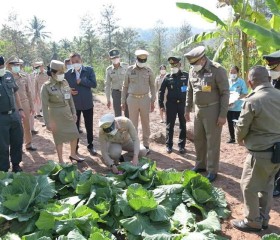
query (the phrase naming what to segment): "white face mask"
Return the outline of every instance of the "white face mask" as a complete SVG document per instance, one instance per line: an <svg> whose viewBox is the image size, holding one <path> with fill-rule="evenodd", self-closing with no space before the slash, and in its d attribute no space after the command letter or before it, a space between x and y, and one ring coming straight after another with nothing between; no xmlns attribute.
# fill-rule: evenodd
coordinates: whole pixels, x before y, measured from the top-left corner
<svg viewBox="0 0 280 240"><path fill-rule="evenodd" d="M162 75L166 74L166 70L162 69L161 71L160 69L160 74Z"/></svg>
<svg viewBox="0 0 280 240"><path fill-rule="evenodd" d="M194 65L192 66L195 72L199 72L202 68L202 65L198 64L200 65Z"/></svg>
<svg viewBox="0 0 280 240"><path fill-rule="evenodd" d="M237 79L237 74L229 74L229 79L233 80Z"/></svg>
<svg viewBox="0 0 280 240"><path fill-rule="evenodd" d="M140 68L142 68L146 66L146 63L141 63L137 61L136 62L137 66Z"/></svg>
<svg viewBox="0 0 280 240"><path fill-rule="evenodd" d="M75 70L79 70L81 68L82 64L80 63L75 63L72 65Z"/></svg>
<svg viewBox="0 0 280 240"><path fill-rule="evenodd" d="M173 68L171 68L171 73L173 74L177 74L179 70L179 68L175 67Z"/></svg>
<svg viewBox="0 0 280 240"><path fill-rule="evenodd" d="M120 58L115 58L111 60L112 64L117 65L119 62L120 64Z"/></svg>
<svg viewBox="0 0 280 240"><path fill-rule="evenodd" d="M67 66L66 64L67 70L69 69L72 69L73 67L73 65L72 64L68 64Z"/></svg>
<svg viewBox="0 0 280 240"><path fill-rule="evenodd" d="M58 81L60 82L64 80L64 74L58 74L57 76L56 74L57 80Z"/></svg>
<svg viewBox="0 0 280 240"><path fill-rule="evenodd" d="M0 77L4 76L5 74L5 68L1 68L3 69L0 69Z"/></svg>
<svg viewBox="0 0 280 240"><path fill-rule="evenodd" d="M269 70L268 72L270 77L271 77L272 80L278 79L280 76L280 71Z"/></svg>
<svg viewBox="0 0 280 240"><path fill-rule="evenodd" d="M19 73L21 71L20 66L12 66L12 72L15 73Z"/></svg>

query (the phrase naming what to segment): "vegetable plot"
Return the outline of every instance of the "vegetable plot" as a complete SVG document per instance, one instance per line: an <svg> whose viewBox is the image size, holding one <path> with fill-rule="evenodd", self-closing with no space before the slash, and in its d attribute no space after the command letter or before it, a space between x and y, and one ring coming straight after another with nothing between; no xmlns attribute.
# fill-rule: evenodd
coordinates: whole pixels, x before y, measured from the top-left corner
<svg viewBox="0 0 280 240"><path fill-rule="evenodd" d="M134 166L129 163L122 163L118 168L124 172L123 176L109 174L105 176L93 173L90 169L82 173L78 171L76 165L61 164L51 161L39 169L37 176L25 173L8 173L0 172L0 239L46 240L51 239L65 240L69 239L82 240L86 239L95 240L125 239L132 240L154 240L227 239L219 235L221 230L221 221L230 215L223 191L211 185L207 178L192 171L179 172L173 169L169 169L162 171L156 169L156 163L146 158L142 158L139 166Z"/></svg>

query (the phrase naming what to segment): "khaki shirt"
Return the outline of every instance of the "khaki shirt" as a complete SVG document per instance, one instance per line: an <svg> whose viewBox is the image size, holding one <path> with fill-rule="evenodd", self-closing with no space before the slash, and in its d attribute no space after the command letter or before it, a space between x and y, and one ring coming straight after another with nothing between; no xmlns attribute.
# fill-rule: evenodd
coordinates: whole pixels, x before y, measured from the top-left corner
<svg viewBox="0 0 280 240"><path fill-rule="evenodd" d="M239 119L236 125L236 131L237 141L240 142L244 140L245 145L247 149L254 151L254 150L258 151L267 149L273 146L273 144L280 141L280 97L280 91L272 87L270 83L265 83L255 88L253 92L248 95L244 100L244 102Z"/></svg>
<svg viewBox="0 0 280 240"><path fill-rule="evenodd" d="M34 111L34 107L31 90L30 82L28 78L28 77L29 76L22 73L17 74L19 75L14 75L14 77L15 81L19 88L18 92L20 99L21 103L23 103L28 102L31 110Z"/></svg>
<svg viewBox="0 0 280 240"><path fill-rule="evenodd" d="M64 107L68 105L69 105L72 113L72 115L76 114L76 110L75 107L71 93L71 89L69 86L68 82L65 80L61 81L63 82L58 82L54 79L50 78L51 79L44 83L41 89L41 93L42 105L43 114L46 125L50 124L49 123L49 108L57 108Z"/></svg>
<svg viewBox="0 0 280 240"><path fill-rule="evenodd" d="M204 106L210 104L218 103L220 106L220 112L219 117L225 117L227 116L229 101L229 84L226 70L219 64L211 61L208 58L206 64L202 70L196 73L191 67L189 74L188 89L187 93L186 110L187 112L191 112L194 104Z"/></svg>
<svg viewBox="0 0 280 240"><path fill-rule="evenodd" d="M110 101L111 90L115 89L116 90L122 90L122 86L125 78L125 74L127 70L129 64L121 62L119 67L117 68L115 68L113 64L108 67L107 67L106 71L105 86L105 92L107 99L107 101Z"/></svg>
<svg viewBox="0 0 280 240"><path fill-rule="evenodd" d="M131 140L134 144L134 155L138 155L140 150L140 143L137 132L131 120L125 117L120 116L115 118L115 125L118 130L116 134L114 135L106 134L101 128L99 131L99 139L102 157L104 160L105 164L109 166L113 164L114 164L114 160L110 158L108 151L108 143L118 143L122 145L126 145L125 144L130 142Z"/></svg>
<svg viewBox="0 0 280 240"><path fill-rule="evenodd" d="M143 95L151 93L151 101L154 102L156 98L154 76L152 71L149 67L139 68L138 68L135 63L134 65L128 67L123 84L122 91L122 101L121 99L122 104L125 104L127 96L127 94Z"/></svg>
<svg viewBox="0 0 280 240"><path fill-rule="evenodd" d="M41 73L36 74L35 81L35 94L36 98L39 98L40 96L41 89L43 85L47 80L48 82L49 77L45 71L43 73L39 72Z"/></svg>

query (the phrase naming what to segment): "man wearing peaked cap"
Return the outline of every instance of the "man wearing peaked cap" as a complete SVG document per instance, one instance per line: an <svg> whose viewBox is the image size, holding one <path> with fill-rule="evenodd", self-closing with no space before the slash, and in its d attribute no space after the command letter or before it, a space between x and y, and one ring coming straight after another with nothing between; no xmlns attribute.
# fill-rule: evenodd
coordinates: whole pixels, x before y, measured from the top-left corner
<svg viewBox="0 0 280 240"><path fill-rule="evenodd" d="M194 133L195 137L194 142L197 156L196 159L196 166L191 170L198 172L208 171L207 177L209 181L213 181L216 179L219 167L221 134L223 125L226 123L226 118L228 110L229 100L229 83L226 70L219 64L208 59L205 55L205 47L199 46L184 55L192 66L189 73L190 81L188 82L188 86L186 106L186 112L185 116L187 121L190 121L190 113L194 107L195 114L194 129Z"/></svg>
<svg viewBox="0 0 280 240"><path fill-rule="evenodd" d="M99 121L99 128L100 126L99 135L99 139L102 158L106 165L109 166L114 173L118 173L118 170L116 166L119 162L124 160L123 156L121 155L122 151L127 151L129 156L132 157L132 165L138 165L138 159L147 154L147 150L142 146L141 147L137 132L131 120L123 116L115 117L113 114L109 113L102 116Z"/></svg>
<svg viewBox="0 0 280 240"><path fill-rule="evenodd" d="M245 145L248 151L248 154L244 162L242 175L240 182L241 189L244 200L244 219L231 221L232 225L239 230L247 232L258 232L269 227L269 213L271 209L274 178L276 173L280 170L280 107L279 103L280 99L280 92L272 87L269 81L269 77L267 69L263 66L254 66L249 70L248 77L248 83L253 90L244 100L240 116L236 125L236 135L239 145Z"/></svg>
<svg viewBox="0 0 280 240"><path fill-rule="evenodd" d="M5 62L4 58L0 55L0 124L1 128L0 141L0 171L8 171L10 167L10 159L12 164L12 172L18 172L23 171L19 165L22 160L23 131L21 121L21 117L24 118L24 115L20 100L18 93L19 88L15 82L15 81L11 72L5 70Z"/></svg>
<svg viewBox="0 0 280 240"><path fill-rule="evenodd" d="M266 60L266 67L271 78L273 87L280 90L280 51L277 51L273 53L268 55L264 55L262 59ZM280 172L279 170L275 177L274 188L273 195L274 197L279 196L280 196Z"/></svg>
<svg viewBox="0 0 280 240"><path fill-rule="evenodd" d="M122 91L122 109L125 110L126 102L129 110L129 116L135 127L137 131L138 129L139 114L141 119L143 135L143 145L149 150L150 123L149 117L149 113L154 110L154 104L156 96L155 89L154 75L151 69L146 64L149 53L145 50L136 50L135 53L136 59L136 63L128 67L123 84Z"/></svg>
<svg viewBox="0 0 280 240"><path fill-rule="evenodd" d="M12 74L15 80L15 81L19 88L18 92L23 110L26 117L22 120L24 132L24 137L25 149L28 151L35 151L37 150L33 145L31 129L30 120L32 116L35 112L34 107L34 103L33 101L30 82L27 74L23 74L20 67L21 65L19 58L15 57L10 57L8 60L6 65L8 70L11 71Z"/></svg>
<svg viewBox="0 0 280 240"><path fill-rule="evenodd" d="M180 126L179 140L178 145L180 154L185 154L186 134L186 121L184 116L185 112L185 108L186 96L188 81L188 73L180 71L181 64L180 62L181 58L174 56L168 57L168 61L171 67L171 73L167 74L161 85L158 96L160 108L163 109L164 107L164 96L167 89L167 100L165 105L166 109L166 149L167 153L172 153L174 128L177 115L178 115Z"/></svg>
<svg viewBox="0 0 280 240"><path fill-rule="evenodd" d="M113 103L113 107L115 114L116 117L122 115L121 102L122 85L124 81L126 72L128 67L128 63L120 62L120 54L119 50L115 49L113 49L109 51L109 56L111 63L111 65L107 67L106 71L105 84L105 92L107 100L107 106L110 110L111 104L111 98L112 96ZM126 106L125 115L127 118L128 116L128 109Z"/></svg>

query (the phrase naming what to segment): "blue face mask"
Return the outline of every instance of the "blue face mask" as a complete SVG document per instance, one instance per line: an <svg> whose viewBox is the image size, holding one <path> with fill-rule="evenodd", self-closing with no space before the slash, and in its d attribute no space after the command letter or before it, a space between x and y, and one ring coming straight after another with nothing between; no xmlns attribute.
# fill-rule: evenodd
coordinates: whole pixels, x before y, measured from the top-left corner
<svg viewBox="0 0 280 240"><path fill-rule="evenodd" d="M20 71L20 66L12 66L12 72L15 73L19 73Z"/></svg>
<svg viewBox="0 0 280 240"><path fill-rule="evenodd" d="M68 64L67 66L66 64L67 69L72 69L73 67L73 65L72 64Z"/></svg>

